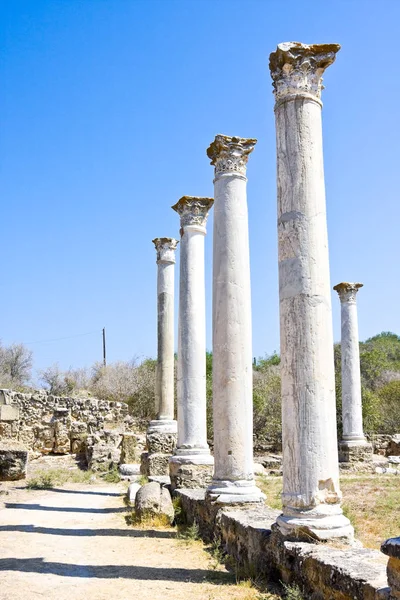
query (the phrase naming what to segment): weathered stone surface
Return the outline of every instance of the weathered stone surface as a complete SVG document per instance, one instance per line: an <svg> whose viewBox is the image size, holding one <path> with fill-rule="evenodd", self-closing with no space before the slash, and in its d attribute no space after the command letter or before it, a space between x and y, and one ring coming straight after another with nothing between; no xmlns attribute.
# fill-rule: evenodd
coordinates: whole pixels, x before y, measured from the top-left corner
<svg viewBox="0 0 400 600"><path fill-rule="evenodd" d="M166 515L171 522L173 521L174 513L172 502L170 494L167 488L161 486L156 482L151 482L144 485L137 491L135 501L135 509L136 515L140 518L162 514Z"/></svg>
<svg viewBox="0 0 400 600"><path fill-rule="evenodd" d="M139 463L137 464L120 464L119 467L120 474L123 476L127 476L140 475L140 465Z"/></svg>
<svg viewBox="0 0 400 600"><path fill-rule="evenodd" d="M136 427L136 421L128 415L128 407L125 403L104 401L93 398L56 397L42 390L28 394L24 394L10 390L0 390L0 439L9 438L23 443L32 452L65 454L70 452L83 454L86 450L87 439L94 434L102 435L103 429L112 429L127 432ZM11 416L18 417L16 420L10 420Z"/></svg>
<svg viewBox="0 0 400 600"><path fill-rule="evenodd" d="M19 418L19 408L18 406L6 405L0 405L0 421L17 421Z"/></svg>
<svg viewBox="0 0 400 600"><path fill-rule="evenodd" d="M350 443L352 442L341 441L339 445L339 461L342 463L371 463L372 461L373 453L372 444L367 443L354 445Z"/></svg>
<svg viewBox="0 0 400 600"><path fill-rule="evenodd" d="M321 103L322 77L325 69L333 63L340 46L336 44L308 45L297 42L279 44L270 57L270 67L276 101L275 107L277 156L279 287L281 350L283 471L282 515L278 517L279 527L285 535L300 530L322 538L339 537L352 541L353 529L341 510L337 442L332 317L322 137Z"/></svg>
<svg viewBox="0 0 400 600"><path fill-rule="evenodd" d="M214 469L213 480L207 492L221 503L262 501L264 497L254 480L253 467L252 377L252 344L250 263L248 231L247 182L246 173L249 156L258 140L218 134L207 150L207 154L214 168L214 221L213 244L213 404L214 436Z"/></svg>
<svg viewBox="0 0 400 600"><path fill-rule="evenodd" d="M400 456L400 434L396 434L391 437L391 438L389 442L387 451L387 455L398 456Z"/></svg>
<svg viewBox="0 0 400 600"><path fill-rule="evenodd" d="M258 463L254 463L253 466L253 471L254 475L261 475L265 474L265 470L262 464Z"/></svg>
<svg viewBox="0 0 400 600"><path fill-rule="evenodd" d="M21 444L11 441L0 442L0 481L20 480L26 477L26 473L28 458L28 451Z"/></svg>
<svg viewBox="0 0 400 600"><path fill-rule="evenodd" d="M206 401L206 337L205 308L204 261L204 242L208 213L213 203L213 199L188 196L184 196L172 207L180 216L180 230L181 236L180 257L178 352L177 379L178 427L178 440L175 454L178 464L181 459L195 460L197 464L209 465L211 461L210 453L207 442ZM195 485L195 478L187 472L189 484ZM171 467L175 474L179 467ZM185 476L184 471L180 475Z"/></svg>
<svg viewBox="0 0 400 600"><path fill-rule="evenodd" d="M170 455L159 453L150 453L146 452L141 454L141 465L140 470L141 474L148 476L153 475L169 475L169 463Z"/></svg>
<svg viewBox="0 0 400 600"><path fill-rule="evenodd" d="M400 559L400 537L395 537L397 538L391 538L385 541L381 546L381 551L388 556Z"/></svg>
<svg viewBox="0 0 400 600"><path fill-rule="evenodd" d="M140 483L134 482L130 484L127 492L127 496L130 503L134 504L135 502L136 497L137 493L141 487Z"/></svg>
<svg viewBox="0 0 400 600"><path fill-rule="evenodd" d="M145 446L145 438L142 436L132 432L127 432L122 434L121 461L128 464L140 462L140 458Z"/></svg>
<svg viewBox="0 0 400 600"><path fill-rule="evenodd" d="M119 464L120 460L121 451L120 447L122 438L120 434L110 431L104 430L101 435L91 436L88 437L87 453L86 457L89 469L103 472L108 471Z"/></svg>
<svg viewBox="0 0 400 600"><path fill-rule="evenodd" d="M213 464L196 464L185 462L181 464L178 462L174 462L170 461L169 468L172 490L179 488L207 488L212 481L213 469Z"/></svg>
<svg viewBox="0 0 400 600"><path fill-rule="evenodd" d="M358 324L356 299L358 291L364 284L358 283L341 282L332 288L337 291L340 299L341 307L341 363L342 385L342 413L343 431L339 454L339 459L348 462L365 461L368 454L365 450L368 446L363 431L361 385ZM359 445L363 447L364 451L358 452L354 449ZM369 453L372 457L372 446Z"/></svg>
<svg viewBox="0 0 400 600"><path fill-rule="evenodd" d="M146 436L146 442L147 450L151 453L161 453L165 454L172 455L176 446L177 440L177 433L148 432Z"/></svg>
<svg viewBox="0 0 400 600"><path fill-rule="evenodd" d="M387 575L390 588L390 599L394 599L398 600L400 597L400 537L387 539L381 546L381 551L389 557L389 560L387 566Z"/></svg>
<svg viewBox="0 0 400 600"><path fill-rule="evenodd" d="M386 559L377 551L368 549L350 548L341 549L328 544L301 543L285 540L274 523L279 512L262 505L254 504L247 507L222 507L207 501L203 490L176 490L176 494L181 500L182 512L188 524L198 523L202 537L208 541L219 540L223 550L233 557L241 574L290 583L297 583L304 592L304 598L312 600L382 600L388 597L386 570Z"/></svg>

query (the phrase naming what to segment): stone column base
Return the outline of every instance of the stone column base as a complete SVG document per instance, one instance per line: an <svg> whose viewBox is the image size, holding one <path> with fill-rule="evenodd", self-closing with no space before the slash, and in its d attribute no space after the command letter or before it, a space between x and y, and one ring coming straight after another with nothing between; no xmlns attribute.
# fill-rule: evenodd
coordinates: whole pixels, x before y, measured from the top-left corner
<svg viewBox="0 0 400 600"><path fill-rule="evenodd" d="M211 484L212 480L214 464L214 458L210 455L203 455L185 456L175 455L170 458L169 465L169 473L171 481L171 489L190 488L190 489L199 488L206 488Z"/></svg>
<svg viewBox="0 0 400 600"><path fill-rule="evenodd" d="M263 502L267 498L255 484L254 480L243 480L231 481L213 480L206 493L206 497L213 502L224 504L238 504L256 502Z"/></svg>
<svg viewBox="0 0 400 600"><path fill-rule="evenodd" d="M291 540L311 542L312 541L325 541L334 539L350 544L354 544L354 530L348 518L343 515L340 505L335 505L321 504L309 510L298 510L286 507L281 515L277 518L276 523L281 534L287 539Z"/></svg>
<svg viewBox="0 0 400 600"><path fill-rule="evenodd" d="M144 452L141 456L140 474L147 476L152 476L156 475L167 476L169 475L169 463L170 455L159 453L154 453Z"/></svg>
<svg viewBox="0 0 400 600"><path fill-rule="evenodd" d="M141 473L144 475L169 475L169 460L173 454L177 441L177 421L155 420L150 422L146 437L146 441L147 451L141 455Z"/></svg>
<svg viewBox="0 0 400 600"><path fill-rule="evenodd" d="M341 441L339 444L339 462L344 463L371 463L373 454L373 449L372 445L365 441L358 442L358 441L353 442L351 441Z"/></svg>

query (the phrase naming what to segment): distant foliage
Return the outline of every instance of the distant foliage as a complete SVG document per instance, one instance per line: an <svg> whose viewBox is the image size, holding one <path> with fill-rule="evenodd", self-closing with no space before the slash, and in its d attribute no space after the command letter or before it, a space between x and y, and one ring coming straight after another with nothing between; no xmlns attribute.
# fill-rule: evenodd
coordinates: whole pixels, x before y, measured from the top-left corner
<svg viewBox="0 0 400 600"><path fill-rule="evenodd" d="M12 344L5 347L0 341L0 387L5 388L22 389L30 383L33 360L33 353L23 344Z"/></svg>

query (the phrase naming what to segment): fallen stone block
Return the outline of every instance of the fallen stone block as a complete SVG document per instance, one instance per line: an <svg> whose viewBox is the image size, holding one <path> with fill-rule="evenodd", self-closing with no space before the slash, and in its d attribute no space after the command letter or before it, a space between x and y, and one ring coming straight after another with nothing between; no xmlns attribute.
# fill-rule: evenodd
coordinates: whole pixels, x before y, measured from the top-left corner
<svg viewBox="0 0 400 600"><path fill-rule="evenodd" d="M141 487L139 483L134 482L130 484L127 492L127 496L130 503L134 504L135 502L136 496Z"/></svg>
<svg viewBox="0 0 400 600"><path fill-rule="evenodd" d="M140 519L161 515L165 515L172 524L174 517L174 511L170 494L167 488L161 487L159 483L153 481L143 486L137 491L135 501L135 508L136 516Z"/></svg>
<svg viewBox="0 0 400 600"><path fill-rule="evenodd" d="M0 442L0 481L6 481L24 479L26 476L28 457L28 450L16 442Z"/></svg>

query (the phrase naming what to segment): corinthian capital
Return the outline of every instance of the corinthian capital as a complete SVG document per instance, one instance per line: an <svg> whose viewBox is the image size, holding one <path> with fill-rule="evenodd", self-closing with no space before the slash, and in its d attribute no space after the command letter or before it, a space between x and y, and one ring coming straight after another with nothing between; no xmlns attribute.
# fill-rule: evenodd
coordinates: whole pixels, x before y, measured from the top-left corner
<svg viewBox="0 0 400 600"><path fill-rule="evenodd" d="M181 228L183 229L187 226L196 226L205 229L209 211L214 202L213 198L208 198L187 196L183 196L172 208L180 215Z"/></svg>
<svg viewBox="0 0 400 600"><path fill-rule="evenodd" d="M338 293L341 303L345 303L356 304L356 295L359 289L364 285L360 283L343 282L336 285L333 289Z"/></svg>
<svg viewBox="0 0 400 600"><path fill-rule="evenodd" d="M326 68L333 63L340 48L340 44L318 44L308 45L297 42L286 42L278 45L276 51L270 54L270 60L269 65L273 82L275 98L277 102L299 96L309 97L320 102L321 92L323 88L322 81L322 76Z"/></svg>
<svg viewBox="0 0 400 600"><path fill-rule="evenodd" d="M211 161L211 165L215 165L215 176L223 174L237 174L242 176L246 175L248 156L253 150L257 142L257 139L251 139L227 136L218 134L207 150L207 154Z"/></svg>
<svg viewBox="0 0 400 600"><path fill-rule="evenodd" d="M155 246L157 253L157 263L175 263L175 251L178 244L178 240L171 238L164 237L162 238L156 238L152 240Z"/></svg>

